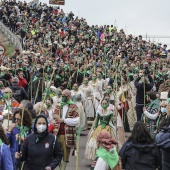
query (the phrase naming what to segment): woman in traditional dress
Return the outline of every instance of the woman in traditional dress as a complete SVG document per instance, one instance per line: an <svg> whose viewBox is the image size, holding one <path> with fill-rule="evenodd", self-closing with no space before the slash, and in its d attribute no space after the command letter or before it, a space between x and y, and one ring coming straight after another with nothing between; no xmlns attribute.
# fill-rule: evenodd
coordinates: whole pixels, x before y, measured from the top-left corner
<svg viewBox="0 0 170 170"><path fill-rule="evenodd" d="M114 124L113 116L113 112L109 109L108 110L109 104L109 102L105 99L101 102L101 107L100 105L97 111L96 119L94 123L94 126L92 126L91 134L90 135L86 146L85 157L88 159L94 160L96 156L97 144L97 140L96 140L98 133L104 130L108 132L114 137L116 136L115 133L115 128L113 124Z"/></svg>
<svg viewBox="0 0 170 170"><path fill-rule="evenodd" d="M80 123L82 130L86 130L87 128L87 119L84 111L84 107L82 106L84 106L84 102L85 100L83 92L80 90L79 91L78 84L76 83L74 83L73 88L73 90L71 90L71 97L74 103L78 106L80 118Z"/></svg>
<svg viewBox="0 0 170 170"><path fill-rule="evenodd" d="M88 84L88 78L84 78L83 84L78 88L83 92L85 100L84 106L85 110L85 113L87 117L87 119L92 120L94 120L95 115L93 101L92 91L92 87Z"/></svg>
<svg viewBox="0 0 170 170"><path fill-rule="evenodd" d="M92 89L92 94L94 99L94 103L95 111L97 111L98 106L99 106L102 95L102 88L101 87L103 86L101 86L99 81L97 81L97 77L96 74L93 74L92 77L92 79L89 83L89 85L92 87L93 91Z"/></svg>
<svg viewBox="0 0 170 170"><path fill-rule="evenodd" d="M106 93L103 95L103 99L105 99L109 101L109 104L108 109L112 111L113 112L114 120L114 124L116 125L115 134L115 138L118 142L118 146L119 148L117 149L120 149L124 143L125 141L125 135L123 123L120 115L118 111L124 107L124 105L119 102L118 103L114 101L114 98L110 97L108 93Z"/></svg>

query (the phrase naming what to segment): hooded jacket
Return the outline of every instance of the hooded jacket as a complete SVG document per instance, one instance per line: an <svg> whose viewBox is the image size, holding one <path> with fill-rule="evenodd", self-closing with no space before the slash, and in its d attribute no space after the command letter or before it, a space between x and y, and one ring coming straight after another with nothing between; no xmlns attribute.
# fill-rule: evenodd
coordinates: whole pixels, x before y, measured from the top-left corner
<svg viewBox="0 0 170 170"><path fill-rule="evenodd" d="M163 129L161 133L160 131L156 136L156 138L157 146L161 149L162 155L162 170L170 170L170 126L168 127Z"/></svg>
<svg viewBox="0 0 170 170"><path fill-rule="evenodd" d="M55 136L49 133L48 132L48 125L47 118L43 115L39 115L35 120L34 129L34 133L28 136L23 143L21 151L22 151L22 154L21 161L25 161L25 163L24 170L42 170L46 168L48 165L51 169L51 170L55 169L60 163L62 159L62 153L60 145L58 141L55 137ZM46 125L47 127L45 131L41 133L38 133L37 130L36 126L37 120L40 118L44 118L46 121ZM38 136L39 140L37 142L37 138Z"/></svg>
<svg viewBox="0 0 170 170"><path fill-rule="evenodd" d="M131 142L126 142L128 143L125 143L119 153L119 155L122 159L122 165L125 170L155 170L159 167L161 163L160 162L160 153L155 143L149 144L135 144Z"/></svg>

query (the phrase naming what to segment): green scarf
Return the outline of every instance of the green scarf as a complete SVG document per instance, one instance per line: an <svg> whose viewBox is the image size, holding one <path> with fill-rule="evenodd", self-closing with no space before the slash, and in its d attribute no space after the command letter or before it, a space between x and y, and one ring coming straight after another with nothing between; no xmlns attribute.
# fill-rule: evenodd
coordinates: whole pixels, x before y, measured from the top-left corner
<svg viewBox="0 0 170 170"><path fill-rule="evenodd" d="M34 78L32 82L36 81L38 78L37 76L34 76Z"/></svg>
<svg viewBox="0 0 170 170"><path fill-rule="evenodd" d="M133 73L129 73L129 76L134 76L134 74Z"/></svg>
<svg viewBox="0 0 170 170"><path fill-rule="evenodd" d="M47 73L50 69L50 67L47 67L46 69Z"/></svg>
<svg viewBox="0 0 170 170"><path fill-rule="evenodd" d="M1 147L3 143L1 139L0 140L0 145Z"/></svg>
<svg viewBox="0 0 170 170"><path fill-rule="evenodd" d="M91 73L90 70L87 70L86 73L89 74Z"/></svg>
<svg viewBox="0 0 170 170"><path fill-rule="evenodd" d="M112 170L117 164L119 160L119 155L118 157L117 151L111 150L113 151L107 151L105 148L101 147L97 150L97 157L99 157L103 159L109 166Z"/></svg>
<svg viewBox="0 0 170 170"><path fill-rule="evenodd" d="M58 74L56 77L59 81L64 81L64 77L60 77Z"/></svg>
<svg viewBox="0 0 170 170"><path fill-rule="evenodd" d="M149 110L152 108L152 107L156 109L159 109L160 104L160 100L158 99L153 100L150 104L149 102L146 106L148 111Z"/></svg>
<svg viewBox="0 0 170 170"><path fill-rule="evenodd" d="M70 105L75 103L70 99L68 102L61 102L61 107L62 109L64 105Z"/></svg>
<svg viewBox="0 0 170 170"><path fill-rule="evenodd" d="M84 71L82 71L78 70L78 73L82 75L84 74Z"/></svg>
<svg viewBox="0 0 170 170"><path fill-rule="evenodd" d="M20 134L21 138L25 138L27 136L27 132L31 129L29 127L25 126L17 126L19 125L15 126L20 130Z"/></svg>
<svg viewBox="0 0 170 170"><path fill-rule="evenodd" d="M168 105L170 102L170 98L167 99Z"/></svg>

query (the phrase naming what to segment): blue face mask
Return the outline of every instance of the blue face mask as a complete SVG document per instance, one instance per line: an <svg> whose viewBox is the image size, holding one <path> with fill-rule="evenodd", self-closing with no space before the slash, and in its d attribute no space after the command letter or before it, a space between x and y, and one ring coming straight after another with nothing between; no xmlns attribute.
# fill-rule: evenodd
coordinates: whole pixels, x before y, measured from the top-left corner
<svg viewBox="0 0 170 170"><path fill-rule="evenodd" d="M162 107L161 108L161 112L164 113L166 112L166 108Z"/></svg>

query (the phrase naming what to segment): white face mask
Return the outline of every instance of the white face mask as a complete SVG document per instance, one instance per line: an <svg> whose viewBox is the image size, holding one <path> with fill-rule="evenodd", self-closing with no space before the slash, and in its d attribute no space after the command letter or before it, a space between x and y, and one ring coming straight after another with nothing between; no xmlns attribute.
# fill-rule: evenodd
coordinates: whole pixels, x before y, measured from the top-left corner
<svg viewBox="0 0 170 170"><path fill-rule="evenodd" d="M41 125L37 125L37 131L41 133L45 131L47 128L47 126L45 125L39 124Z"/></svg>
<svg viewBox="0 0 170 170"><path fill-rule="evenodd" d="M161 107L161 111L162 113L166 113L166 108L165 107Z"/></svg>
<svg viewBox="0 0 170 170"><path fill-rule="evenodd" d="M139 73L139 76L142 77L143 75L143 73Z"/></svg>

